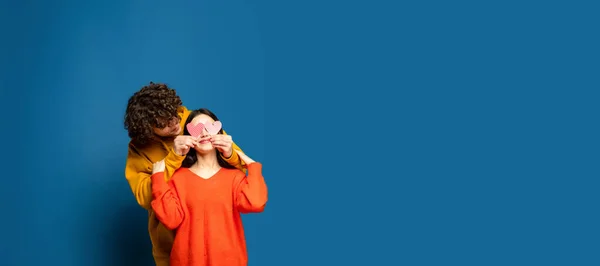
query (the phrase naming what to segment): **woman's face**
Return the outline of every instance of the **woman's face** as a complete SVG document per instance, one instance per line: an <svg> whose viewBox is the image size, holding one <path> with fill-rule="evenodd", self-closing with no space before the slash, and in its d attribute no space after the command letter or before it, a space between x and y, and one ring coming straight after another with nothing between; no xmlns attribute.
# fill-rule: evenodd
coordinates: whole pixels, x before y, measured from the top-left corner
<svg viewBox="0 0 600 266"><path fill-rule="evenodd" d="M194 148L198 152L204 152L214 150L214 148L212 144L208 138L210 135L206 129L205 126L202 132L199 137L199 139L201 139L200 143ZM197 115L199 116L194 117L190 123L190 124L195 125L196 125L200 123L207 125L205 124L211 124L216 121L209 116L204 114Z"/></svg>

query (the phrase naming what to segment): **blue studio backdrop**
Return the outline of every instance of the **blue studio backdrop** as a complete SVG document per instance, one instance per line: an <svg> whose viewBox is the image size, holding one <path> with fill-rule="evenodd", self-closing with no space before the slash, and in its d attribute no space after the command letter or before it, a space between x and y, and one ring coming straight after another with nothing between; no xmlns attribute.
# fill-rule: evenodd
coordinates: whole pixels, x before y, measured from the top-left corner
<svg viewBox="0 0 600 266"><path fill-rule="evenodd" d="M263 163L270 198L264 213L244 216L250 266L370 265L475 265L600 265L599 251L599 131L598 4L593 1L239 1L159 1L155 0L35 1L2 1L0 8L0 74L3 153L0 192L0 266L153 266L145 211L138 206L124 176L128 138L122 122L128 97L150 81L166 83L176 89L187 107L213 109L236 142L253 158Z"/></svg>

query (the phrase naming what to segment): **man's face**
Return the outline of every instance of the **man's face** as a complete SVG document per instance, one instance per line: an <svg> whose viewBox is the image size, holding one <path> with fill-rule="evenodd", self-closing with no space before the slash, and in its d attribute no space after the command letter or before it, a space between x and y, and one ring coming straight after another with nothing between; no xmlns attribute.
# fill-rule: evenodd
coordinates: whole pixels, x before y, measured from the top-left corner
<svg viewBox="0 0 600 266"><path fill-rule="evenodd" d="M167 126L160 128L154 127L153 130L155 134L161 137L173 137L178 136L181 132L181 127L179 123L180 121L179 117L175 117L168 121Z"/></svg>

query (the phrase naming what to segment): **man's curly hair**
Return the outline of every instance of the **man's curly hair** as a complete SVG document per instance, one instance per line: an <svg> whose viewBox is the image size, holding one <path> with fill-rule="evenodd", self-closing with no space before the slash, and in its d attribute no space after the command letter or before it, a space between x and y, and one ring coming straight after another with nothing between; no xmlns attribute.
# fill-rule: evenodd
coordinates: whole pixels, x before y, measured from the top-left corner
<svg viewBox="0 0 600 266"><path fill-rule="evenodd" d="M182 104L181 98L177 95L175 90L170 88L165 84L156 83L150 82L150 84L143 87L130 98L127 106L124 121L125 128L128 132L129 137L136 143L141 145L145 144L154 137L153 127L164 128L173 117L177 117L177 110Z"/></svg>

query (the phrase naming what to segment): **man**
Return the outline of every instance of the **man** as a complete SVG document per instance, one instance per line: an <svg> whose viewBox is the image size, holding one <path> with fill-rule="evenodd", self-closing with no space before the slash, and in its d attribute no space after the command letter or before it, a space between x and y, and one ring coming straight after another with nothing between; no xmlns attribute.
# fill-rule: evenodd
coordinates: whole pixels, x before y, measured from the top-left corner
<svg viewBox="0 0 600 266"><path fill-rule="evenodd" d="M190 111L182 105L182 101L173 89L164 84L150 83L130 97L126 110L124 125L130 138L125 173L126 178L139 205L149 212L148 228L153 248L152 253L157 266L168 266L170 253L174 238L174 232L167 229L158 221L151 206L152 196L150 176L153 168L153 163L164 159L165 164L164 179L169 180L172 175L180 166L188 151L199 143L194 137L182 135L185 122L189 115ZM236 151L241 150L232 140L231 136L225 134L214 136L213 146L221 152L223 158L229 163L241 169L245 167Z"/></svg>

